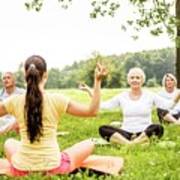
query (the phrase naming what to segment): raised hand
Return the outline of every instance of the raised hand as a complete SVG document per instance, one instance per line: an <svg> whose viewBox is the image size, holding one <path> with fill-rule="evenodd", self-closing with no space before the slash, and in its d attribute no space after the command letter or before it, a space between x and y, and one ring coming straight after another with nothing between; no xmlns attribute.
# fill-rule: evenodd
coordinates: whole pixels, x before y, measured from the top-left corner
<svg viewBox="0 0 180 180"><path fill-rule="evenodd" d="M90 89L90 87L86 84L82 82L80 82L78 88L81 90L86 91Z"/></svg>
<svg viewBox="0 0 180 180"><path fill-rule="evenodd" d="M95 71L95 76L96 80L101 81L108 73L108 72L107 68L103 65L99 63L97 63Z"/></svg>
<svg viewBox="0 0 180 180"><path fill-rule="evenodd" d="M88 93L91 98L93 94L93 93L92 89L86 84L84 83L79 83L79 89Z"/></svg>

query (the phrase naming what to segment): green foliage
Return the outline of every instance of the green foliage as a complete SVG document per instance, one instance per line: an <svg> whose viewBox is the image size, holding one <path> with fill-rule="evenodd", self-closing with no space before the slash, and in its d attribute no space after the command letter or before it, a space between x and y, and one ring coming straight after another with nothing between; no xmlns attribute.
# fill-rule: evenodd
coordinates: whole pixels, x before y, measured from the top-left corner
<svg viewBox="0 0 180 180"><path fill-rule="evenodd" d="M170 38L176 41L176 48L178 49L180 46L179 40L180 32L180 0L164 1L166 0L129 0L130 4L132 4L134 8L133 10L133 14L132 18L126 20L126 23L122 22L121 29L125 31L132 27L135 32L137 32L130 36L135 40L138 38L138 34L141 30L145 28L149 28L151 35L158 36L165 32L170 36ZM90 14L90 18L96 18L99 16L103 17L107 15L113 17L120 8L120 1L112 0L91 0L90 3L92 7ZM25 3L26 9L31 10L40 11L43 5L44 1L42 0L31 0ZM177 86L180 87L180 51L177 49L176 58L176 74L178 78ZM67 9L72 2L72 0L58 0L60 3L62 8Z"/></svg>
<svg viewBox="0 0 180 180"><path fill-rule="evenodd" d="M44 1L45 0L33 0L29 2L24 3L26 4L25 5L27 9L28 10L32 10L33 9L38 12L40 11L43 5Z"/></svg>
<svg viewBox="0 0 180 180"><path fill-rule="evenodd" d="M180 48L180 36L177 36L176 39L176 47Z"/></svg>
<svg viewBox="0 0 180 180"><path fill-rule="evenodd" d="M46 88L50 88L51 89L56 88L60 88L60 86L59 85L62 80L63 76L60 76L60 70L55 68L53 68L49 70L48 75L48 80L46 86Z"/></svg>
<svg viewBox="0 0 180 180"><path fill-rule="evenodd" d="M16 78L16 86L19 87L24 88L25 86L25 82L23 68L23 63L20 63L19 67L18 68L18 69L15 74Z"/></svg>
<svg viewBox="0 0 180 180"><path fill-rule="evenodd" d="M0 72L0 88L2 88L3 87L2 82L2 72Z"/></svg>
<svg viewBox="0 0 180 180"><path fill-rule="evenodd" d="M142 68L146 72L147 85L152 84L152 79L153 77L155 82L160 85L162 80L163 75L168 72L175 74L175 54L174 49L167 48L167 49L156 50L148 51L144 51L136 53L129 53L123 54L119 56L115 55L109 56L103 56L97 53L92 53L92 58L78 62L74 62L71 66L66 66L64 69L60 70L57 68L51 68L48 72L48 80L46 86L47 89L66 88L77 88L79 83L79 82L83 82L87 84L92 87L94 79L94 70L97 62L102 62L100 63L105 64L108 69L109 73L102 83L102 87L109 88L114 88L127 87L126 75L130 68L137 66ZM23 66L21 62L18 69L15 73L16 77L16 83L18 87L24 87L25 84L23 72ZM0 85L1 88L1 82Z"/></svg>
<svg viewBox="0 0 180 180"><path fill-rule="evenodd" d="M129 0L129 2L133 5L134 9L135 10L133 10L136 15L131 18L126 20L126 24L123 24L122 27L125 30L129 29L125 26L132 26L135 31L139 31L143 28L147 27L151 27L150 31L152 35L158 36L164 32L166 32L171 36L169 37L175 38L176 34L175 33L175 28L178 26L176 22L176 17L177 16L173 15L179 12L177 9L176 13L172 13L172 9L175 3L175 1L169 1L167 2L163 0L155 0L151 1L145 0ZM100 16L109 16L113 17L117 11L118 10L120 9L120 5L122 2L115 0L91 0L90 2L92 9L90 13L90 17L92 18L96 18ZM44 1L45 0L32 0L30 1L25 3L26 9L31 10L40 11L43 5ZM72 2L72 0L58 0L60 3L62 8L67 9ZM176 1L178 7L178 0L177 2Z"/></svg>
<svg viewBox="0 0 180 180"><path fill-rule="evenodd" d="M109 0L98 0L100 1L93 0L91 3L93 9L90 14L90 17L93 18L97 18L99 16L107 16L105 15L112 16L112 18L115 14L116 10L120 7L120 3L116 1L112 0L111 1Z"/></svg>
<svg viewBox="0 0 180 180"><path fill-rule="evenodd" d="M127 20L125 25L123 26L129 25L127 26L132 26L134 30L138 32L139 31L143 28L148 28L150 29L150 33L155 36L158 36L164 32L168 33L171 38L175 39L176 34L175 33L176 24L175 22L176 18L174 14L173 12L172 14L172 9L174 6L175 1L169 1L167 2L163 0L156 0L152 1L142 0L130 0L130 1L133 5L136 16L132 18Z"/></svg>
<svg viewBox="0 0 180 180"><path fill-rule="evenodd" d="M158 85L155 78L151 78L150 80L149 78L146 84L147 87L154 87L158 86Z"/></svg>

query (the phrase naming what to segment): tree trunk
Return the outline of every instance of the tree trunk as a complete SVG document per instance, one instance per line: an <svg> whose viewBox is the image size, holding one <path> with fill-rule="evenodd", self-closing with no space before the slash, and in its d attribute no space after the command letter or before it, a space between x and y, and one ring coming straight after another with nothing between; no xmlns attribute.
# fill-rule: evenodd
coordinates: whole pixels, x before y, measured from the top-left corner
<svg viewBox="0 0 180 180"><path fill-rule="evenodd" d="M176 71L177 83L177 87L180 88L180 42L179 42L177 43L176 44ZM177 30L177 41L180 41L180 0L176 0L176 17L178 21Z"/></svg>

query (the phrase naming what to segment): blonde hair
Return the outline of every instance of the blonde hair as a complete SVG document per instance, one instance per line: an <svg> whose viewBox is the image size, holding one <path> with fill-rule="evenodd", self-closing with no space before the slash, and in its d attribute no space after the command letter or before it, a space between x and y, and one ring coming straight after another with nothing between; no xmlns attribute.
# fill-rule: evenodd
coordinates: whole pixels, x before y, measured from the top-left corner
<svg viewBox="0 0 180 180"><path fill-rule="evenodd" d="M177 80L175 76L174 75L170 73L166 73L163 77L162 82L162 86L165 87L166 85L166 80L169 76L175 83L175 86L177 86Z"/></svg>
<svg viewBox="0 0 180 180"><path fill-rule="evenodd" d="M141 68L137 67L133 67L135 68L132 68L128 71L127 78L128 81L132 73L136 73L140 75L142 79L142 81L144 84L146 77L144 72Z"/></svg>

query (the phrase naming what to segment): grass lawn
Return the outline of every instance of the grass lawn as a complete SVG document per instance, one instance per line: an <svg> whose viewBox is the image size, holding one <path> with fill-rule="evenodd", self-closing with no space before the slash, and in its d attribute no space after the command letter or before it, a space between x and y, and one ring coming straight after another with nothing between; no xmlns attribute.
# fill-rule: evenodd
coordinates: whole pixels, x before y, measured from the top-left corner
<svg viewBox="0 0 180 180"><path fill-rule="evenodd" d="M44 177L38 174L34 174L28 177L20 178L11 178L3 176L0 176L0 180L10 179L37 180L56 180L60 179L64 180L69 179L76 180L99 179L112 180L110 179L119 180L176 180L180 180L180 126L164 124L165 134L161 140L151 139L150 145L138 145L131 147L120 145L113 145L97 146L95 150L94 154L110 155L119 156L123 157L125 161L124 165L124 169L120 175L116 177L110 176L104 176L90 175L86 172L79 173L72 175L66 176L68 175L60 176ZM98 127L104 124L108 124L113 121L117 120L121 121L122 113L116 109L112 111L101 111L96 118L79 118L68 115L64 115L62 119L59 124L58 131L68 131L71 133L68 135L58 137L58 141L61 149L68 147L79 141L92 137L99 137L98 132ZM89 101L89 96L85 93L77 90L71 89L73 90L58 90L73 99L75 99L85 103ZM121 90L117 89L109 90L105 88L102 92L102 99L107 99L117 94ZM18 137L14 132L10 132L5 135L1 135L0 140L0 147L1 157L3 157L3 145L6 138L11 137ZM158 123L157 117L155 111L153 111L153 121Z"/></svg>

